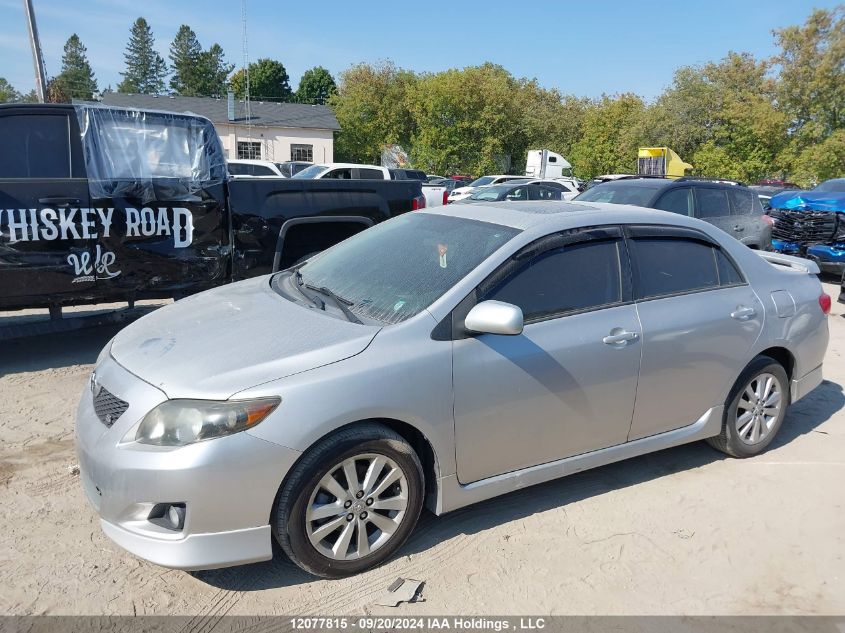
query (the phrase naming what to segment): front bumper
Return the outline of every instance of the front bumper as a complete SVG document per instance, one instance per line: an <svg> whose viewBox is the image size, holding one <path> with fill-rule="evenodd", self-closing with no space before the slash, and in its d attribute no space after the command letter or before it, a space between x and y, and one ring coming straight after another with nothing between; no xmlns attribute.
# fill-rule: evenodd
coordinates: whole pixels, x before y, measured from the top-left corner
<svg viewBox="0 0 845 633"><path fill-rule="evenodd" d="M273 557L269 522L273 501L284 476L299 456L298 452L255 437L246 432L177 448L151 446L122 441L150 409L167 399L164 393L133 375L108 357L96 370L100 385L130 404L110 429L101 422L94 411L91 391L87 388L81 398L77 413L76 439L82 485L89 500L99 514L105 534L133 554L162 566L183 569L206 569L267 560ZM154 505L184 503L186 508L183 528L177 532L150 518ZM272 416L262 423L271 423Z"/></svg>

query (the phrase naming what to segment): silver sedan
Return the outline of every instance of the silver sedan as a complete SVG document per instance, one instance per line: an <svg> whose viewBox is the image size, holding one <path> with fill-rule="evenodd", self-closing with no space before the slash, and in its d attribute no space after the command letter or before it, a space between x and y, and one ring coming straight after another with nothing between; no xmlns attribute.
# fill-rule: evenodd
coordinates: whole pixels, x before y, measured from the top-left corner
<svg viewBox="0 0 845 633"><path fill-rule="evenodd" d="M615 204L530 203L457 206L406 214L365 231L294 268L199 294L154 312L121 331L102 352L78 408L76 434L83 486L108 536L134 554L164 566L185 569L220 567L270 559L274 538L295 563L318 576L339 577L367 570L391 557L411 533L423 506L438 514L534 484L656 450L702 439L729 455L748 458L766 449L783 423L787 407L821 383L830 298L822 292L813 262L750 250L710 224L673 214Z"/></svg>

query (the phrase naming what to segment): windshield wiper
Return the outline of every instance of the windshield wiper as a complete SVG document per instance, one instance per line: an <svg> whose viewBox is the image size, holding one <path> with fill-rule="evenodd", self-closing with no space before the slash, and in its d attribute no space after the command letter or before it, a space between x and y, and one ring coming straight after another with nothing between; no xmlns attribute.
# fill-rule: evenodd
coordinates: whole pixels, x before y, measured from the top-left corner
<svg viewBox="0 0 845 633"><path fill-rule="evenodd" d="M299 268L303 265L301 264L292 269L291 274L295 286L298 291L308 302L322 310L325 310L325 302L317 297L312 297L305 293L303 290L304 283Z"/></svg>
<svg viewBox="0 0 845 633"><path fill-rule="evenodd" d="M322 294L332 299L336 304L338 308L342 311L349 321L360 324L364 323L347 307L354 304L354 302L338 295L333 291L325 286L316 286L305 283L304 286L309 289Z"/></svg>

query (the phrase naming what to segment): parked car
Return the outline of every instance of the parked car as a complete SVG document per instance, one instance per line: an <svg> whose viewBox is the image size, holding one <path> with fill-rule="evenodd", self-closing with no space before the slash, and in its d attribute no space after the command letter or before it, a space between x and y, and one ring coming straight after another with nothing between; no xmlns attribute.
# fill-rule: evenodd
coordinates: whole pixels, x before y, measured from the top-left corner
<svg viewBox="0 0 845 633"><path fill-rule="evenodd" d="M374 165L346 163L328 163L326 164L314 164L298 172L292 177L298 179L339 179L343 180L366 179L387 180L391 179L388 168Z"/></svg>
<svg viewBox="0 0 845 633"><path fill-rule="evenodd" d="M763 209L767 212L771 209L770 202L771 198L776 195L785 191L794 191L801 188L796 186L794 187L787 187L779 185L750 185L749 187L760 199Z"/></svg>
<svg viewBox="0 0 845 633"><path fill-rule="evenodd" d="M840 275L845 271L845 178L827 180L810 191L785 191L772 197L769 202L771 209L769 213L774 223L773 232L773 248L780 252L804 256L817 262L823 271Z"/></svg>
<svg viewBox="0 0 845 633"><path fill-rule="evenodd" d="M466 185L455 188L449 195L448 202L456 202L469 196L473 189L480 186L499 184L512 180L521 179L525 179L525 176L515 175L488 175L476 179Z"/></svg>
<svg viewBox="0 0 845 633"><path fill-rule="evenodd" d="M280 163L275 163L284 177L291 177L303 170L312 165L314 163L302 161L287 161Z"/></svg>
<svg viewBox="0 0 845 633"><path fill-rule="evenodd" d="M563 187L558 183L548 183L536 184L528 180L520 179L497 185L487 185L475 188L469 197L460 200L455 204L474 204L487 202L506 201L553 200L561 200Z"/></svg>
<svg viewBox="0 0 845 633"><path fill-rule="evenodd" d="M378 222L425 205L420 183L412 181L363 181L305 180L294 178L229 178L223 150L212 124L207 119L189 115L91 106L12 104L0 106L0 276L0 310L49 307L55 316L63 305L157 298L178 298L197 291L284 268Z"/></svg>
<svg viewBox="0 0 845 633"><path fill-rule="evenodd" d="M390 559L411 533L424 504L437 515L505 493L618 460L702 439L731 456L748 457L765 451L783 424L786 408L821 384L830 298L823 291L813 262L747 249L711 225L689 217L623 205L527 202L462 205L407 214L380 224L289 270L202 293L165 307L123 329L101 352L77 411L76 436L82 485L108 536L135 555L171 568L202 569L271 559L273 538L297 565L319 576L338 577L362 572Z"/></svg>
<svg viewBox="0 0 845 633"><path fill-rule="evenodd" d="M772 220L764 214L759 198L747 187L725 181L716 181L693 178L665 179L660 178L621 178L595 185L578 196L573 200L584 202L605 202L634 205L658 209L702 219L718 227L752 249L766 250L770 248L772 236Z"/></svg>
<svg viewBox="0 0 845 633"><path fill-rule="evenodd" d="M278 164L271 161L245 159L227 160L227 169L230 176L237 177L269 177L273 178L284 177L288 177L281 170Z"/></svg>
<svg viewBox="0 0 845 633"><path fill-rule="evenodd" d="M421 182L423 191L426 201L426 207L432 207L444 205L448 202L449 189L439 182L435 182L428 180L428 176L423 171L404 168L389 168L389 172L391 179L398 180L415 180Z"/></svg>

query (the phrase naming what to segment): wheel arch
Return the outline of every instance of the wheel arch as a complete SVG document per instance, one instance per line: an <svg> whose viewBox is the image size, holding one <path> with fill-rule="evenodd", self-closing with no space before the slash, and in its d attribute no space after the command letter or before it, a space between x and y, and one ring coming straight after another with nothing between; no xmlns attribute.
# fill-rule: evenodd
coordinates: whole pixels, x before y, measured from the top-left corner
<svg viewBox="0 0 845 633"><path fill-rule="evenodd" d="M789 381L793 379L793 375L795 367L795 358L791 351L785 347L779 346L771 346L759 352L758 355L767 356L776 361L784 367Z"/></svg>
<svg viewBox="0 0 845 633"><path fill-rule="evenodd" d="M422 431L413 425L399 419L380 417L373 417L358 420L336 427L316 438L300 455L285 475L279 485L278 491L283 489L293 471L310 449L331 435L356 426L366 424L380 424L394 431L407 441L416 453L423 467L424 499L424 506L434 512L437 505L437 500L440 493L439 482L440 465L432 443ZM271 520L273 510L271 508Z"/></svg>

